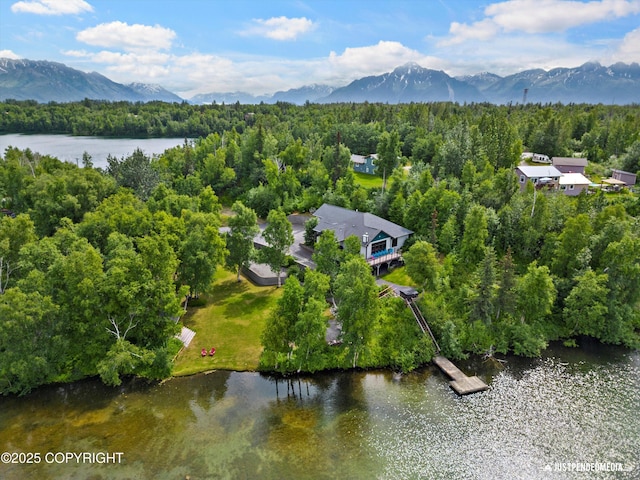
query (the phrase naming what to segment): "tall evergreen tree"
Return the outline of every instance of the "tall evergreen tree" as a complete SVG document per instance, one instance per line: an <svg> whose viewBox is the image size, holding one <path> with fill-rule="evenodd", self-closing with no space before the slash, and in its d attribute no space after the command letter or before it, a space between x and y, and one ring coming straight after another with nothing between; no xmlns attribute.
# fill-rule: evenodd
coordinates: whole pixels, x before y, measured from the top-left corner
<svg viewBox="0 0 640 480"><path fill-rule="evenodd" d="M398 132L395 129L390 132L383 132L379 140L377 147L377 158L375 162L378 174L382 173L383 181L382 191L385 191L387 181L387 177L395 168L398 164L399 159L401 155L401 144Z"/></svg>
<svg viewBox="0 0 640 480"><path fill-rule="evenodd" d="M494 312L494 302L496 286L496 277L495 264L496 260L494 251L492 247L488 247L484 258L478 266L477 279L471 303L471 321L480 320L486 324L491 324L491 320Z"/></svg>

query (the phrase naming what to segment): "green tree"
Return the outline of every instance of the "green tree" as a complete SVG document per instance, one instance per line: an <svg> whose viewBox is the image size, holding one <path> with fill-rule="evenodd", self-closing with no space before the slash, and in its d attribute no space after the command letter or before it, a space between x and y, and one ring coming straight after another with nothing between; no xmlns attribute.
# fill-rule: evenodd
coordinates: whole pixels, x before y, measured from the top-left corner
<svg viewBox="0 0 640 480"><path fill-rule="evenodd" d="M479 205L473 205L465 218L464 225L464 231L460 246L460 254L466 265L471 266L476 266L485 255L486 249L486 243L489 236L485 208Z"/></svg>
<svg viewBox="0 0 640 480"><path fill-rule="evenodd" d="M515 268L510 248L508 248L506 253L499 263L498 272L498 290L496 300L496 319L500 319L500 315L513 315L516 303L516 296L515 289L516 283Z"/></svg>
<svg viewBox="0 0 640 480"><path fill-rule="evenodd" d="M3 294L8 287L13 276L18 273L19 265L19 254L21 249L26 245L36 240L34 225L28 215L22 214L13 218L3 215L0 218L0 295Z"/></svg>
<svg viewBox="0 0 640 480"><path fill-rule="evenodd" d="M264 260L270 267L273 272L277 274L277 281L278 289L281 285L281 270L286 264L287 253L289 248L293 243L294 239L292 231L292 225L288 220L286 214L281 210L271 210L267 218L267 225L263 232L263 236L268 245L261 249L261 255Z"/></svg>
<svg viewBox="0 0 640 480"><path fill-rule="evenodd" d="M64 345L56 306L48 296L43 296L36 292L27 295L18 288L10 288L0 295L0 351L2 355L0 362L0 394L18 393L25 394L37 386L51 381L55 378Z"/></svg>
<svg viewBox="0 0 640 480"><path fill-rule="evenodd" d="M385 191L387 179L387 174L392 172L398 164L399 159L401 155L401 144L399 135L397 131L394 130L390 132L383 132L379 140L377 147L377 158L374 163L375 163L378 173L382 172L383 182L382 191Z"/></svg>
<svg viewBox="0 0 640 480"><path fill-rule="evenodd" d="M189 295L196 298L210 286L218 266L223 265L227 252L224 241L220 235L218 229L219 223L217 215L191 212L185 212L186 237L181 246L179 254L180 264L178 274L181 284L189 286Z"/></svg>
<svg viewBox="0 0 640 480"><path fill-rule="evenodd" d="M606 266L603 271L607 274L609 294L607 298L607 304L609 315L604 334L601 339L606 343L623 344L636 348L640 345L640 339L637 332L639 318L637 306L640 299L640 237L627 233L620 241L609 244L604 252L601 264Z"/></svg>
<svg viewBox="0 0 640 480"><path fill-rule="evenodd" d="M467 160L472 160L474 152L472 150L470 133L468 123L463 121L457 124L452 128L446 132L443 143L440 147L433 162L438 166L437 171L439 176L453 176L459 178L462 173L463 166Z"/></svg>
<svg viewBox="0 0 640 480"><path fill-rule="evenodd" d="M485 325L490 325L494 310L494 303L496 291L496 277L495 264L496 260L493 248L488 247L484 259L479 263L476 275L477 278L471 300L471 314L472 320L481 320Z"/></svg>
<svg viewBox="0 0 640 480"><path fill-rule="evenodd" d="M562 278L571 278L575 275L579 268L578 255L582 250L588 247L591 238L592 228L587 214L580 214L568 219L561 234L558 236L558 245L555 251L552 266L552 272Z"/></svg>
<svg viewBox="0 0 640 480"><path fill-rule="evenodd" d="M342 325L342 339L347 344L352 357L352 366L356 368L360 355L370 340L378 320L379 300L377 296L378 289L374 278L371 274L369 266L361 256L354 256L345 262L341 268L335 282L335 297L338 305L337 316Z"/></svg>
<svg viewBox="0 0 640 480"><path fill-rule="evenodd" d="M640 173L640 140L636 140L632 145L631 144L622 158L622 163L624 170L633 173Z"/></svg>
<svg viewBox="0 0 640 480"><path fill-rule="evenodd" d="M312 259L316 265L317 271L322 273L328 275L332 282L334 281L338 273L342 255L334 233L332 230L324 230L317 239L312 257Z"/></svg>
<svg viewBox="0 0 640 480"><path fill-rule="evenodd" d="M522 144L517 134L516 128L509 120L504 111L496 114L484 115L480 121L479 126L482 137L482 148L487 157L496 171L501 168L512 169L517 163L522 152Z"/></svg>
<svg viewBox="0 0 640 480"><path fill-rule="evenodd" d="M361 255L361 249L362 251L361 243L361 239L355 235L351 235L344 239L343 245L342 256L342 261L345 261L352 257Z"/></svg>
<svg viewBox="0 0 640 480"><path fill-rule="evenodd" d="M229 157L228 151L231 147L217 149L215 152L206 154L203 160L203 166L200 172L202 180L205 184L210 186L217 191L223 191L234 183L236 179L236 173L230 165L228 165Z"/></svg>
<svg viewBox="0 0 640 480"><path fill-rule="evenodd" d="M530 324L543 320L550 312L556 297L556 290L550 275L548 267L544 266L538 266L536 260L529 264L526 274L519 279L516 287L517 297L516 307L522 323L526 322Z"/></svg>
<svg viewBox="0 0 640 480"><path fill-rule="evenodd" d="M441 267L436 255L436 251L430 243L422 240L413 244L403 255L405 262L407 273L411 279L423 288L433 292L437 291L440 283Z"/></svg>
<svg viewBox="0 0 640 480"><path fill-rule="evenodd" d="M435 348L430 337L423 334L410 310L402 299L395 297L387 297L381 303L380 330L375 342L381 345L381 355L380 362L384 365L388 365L395 370L407 373L428 362L433 357Z"/></svg>
<svg viewBox="0 0 640 480"><path fill-rule="evenodd" d="M130 375L138 373L143 369L148 367L152 364L155 357L154 353L148 350L143 349L129 342L123 337L118 336L117 329L114 328L113 332L116 337L116 341L111 347L103 358L97 363L97 370L103 383L112 386L117 386L121 384L121 375Z"/></svg>
<svg viewBox="0 0 640 480"><path fill-rule="evenodd" d="M299 371L303 370L311 372L321 369L323 365L321 356L322 350L326 344L325 337L327 325L327 320L325 316L326 302L317 298L312 297L305 303L294 327L296 341L298 370Z"/></svg>
<svg viewBox="0 0 640 480"><path fill-rule="evenodd" d="M563 317L570 335L587 335L596 338L601 338L605 330L608 311L606 300L609 293L606 274L598 275L590 269L576 277L576 283L565 301L565 307L563 311Z"/></svg>
<svg viewBox="0 0 640 480"><path fill-rule="evenodd" d="M327 324L327 320L325 312L327 308L325 297L329 289L330 280L328 276L316 271L311 270L305 275L304 290L304 305L298 315L298 319L294 326L295 338L297 349L298 371L303 370L312 372L322 368L324 363L322 353L326 343L325 339Z"/></svg>
<svg viewBox="0 0 640 480"><path fill-rule="evenodd" d="M296 277L292 276L286 279L282 296L278 299L276 307L268 317L261 338L261 342L264 348L261 361L266 366L286 371L295 345L295 326L304 303L304 290Z"/></svg>
<svg viewBox="0 0 640 480"><path fill-rule="evenodd" d="M226 243L229 254L226 259L227 268L231 269L237 272L237 280L240 281L240 273L242 268L248 268L251 261L255 256L254 237L260 232L255 211L247 207L240 201L236 201L231 208L235 215L229 218L228 224L230 229L226 237Z"/></svg>
<svg viewBox="0 0 640 480"><path fill-rule="evenodd" d="M347 171L351 168L351 153L349 149L338 142L334 147L326 147L322 156L322 161L329 175L331 182L331 184L335 186L337 181L344 176Z"/></svg>
<svg viewBox="0 0 640 480"><path fill-rule="evenodd" d="M95 374L96 360L102 357L108 348L109 339L105 329L108 325L105 307L109 300L104 289L104 275L103 258L98 250L85 239L77 236L71 228L59 229L53 239L58 250L49 265L43 264L41 268L46 280L41 293L50 295L54 303L59 306L60 316L63 320L62 333L67 344L61 359L66 365L64 373L73 377ZM113 295L118 295L118 286L125 290L129 286L123 281L111 291ZM131 277L130 281L138 280Z"/></svg>
<svg viewBox="0 0 640 480"><path fill-rule="evenodd" d="M318 223L318 217L311 217L305 222L304 241L305 245L312 247L315 245L316 238L316 234L314 230Z"/></svg>
<svg viewBox="0 0 640 480"><path fill-rule="evenodd" d="M108 156L107 161L108 162L107 173L113 177L119 186L130 188L141 198L145 200L149 197L151 193L159 181L159 175L153 168L151 164L151 160L141 149L137 148L131 155L120 160L112 156Z"/></svg>
<svg viewBox="0 0 640 480"><path fill-rule="evenodd" d="M436 155L442 143L442 138L440 134L431 132L424 137L417 139L413 146L411 153L414 165L416 162L431 163L433 159Z"/></svg>

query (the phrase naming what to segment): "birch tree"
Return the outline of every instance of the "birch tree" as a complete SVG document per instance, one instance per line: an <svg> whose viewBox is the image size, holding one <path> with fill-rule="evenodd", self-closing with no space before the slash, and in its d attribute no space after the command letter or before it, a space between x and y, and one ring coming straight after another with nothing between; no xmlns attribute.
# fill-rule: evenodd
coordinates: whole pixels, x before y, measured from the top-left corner
<svg viewBox="0 0 640 480"><path fill-rule="evenodd" d="M268 224L263 233L263 236L268 245L262 249L261 253L264 260L270 267L273 272L277 274L277 283L278 289L281 285L281 269L285 266L288 249L293 243L294 239L291 224L282 210L271 210L268 215L267 220Z"/></svg>

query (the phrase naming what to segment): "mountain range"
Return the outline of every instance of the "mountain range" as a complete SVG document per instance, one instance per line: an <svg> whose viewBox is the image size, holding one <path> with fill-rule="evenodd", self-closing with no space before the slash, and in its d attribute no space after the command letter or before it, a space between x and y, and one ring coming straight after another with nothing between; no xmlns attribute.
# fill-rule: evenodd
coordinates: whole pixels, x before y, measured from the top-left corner
<svg viewBox="0 0 640 480"><path fill-rule="evenodd" d="M451 101L460 103L487 102L499 104L514 103L586 103L623 104L640 103L640 65L634 62L630 64L618 63L607 67L595 62L590 62L575 68L557 68L547 71L540 69L529 70L503 77L487 72L469 76L453 77L442 71L424 68L414 63L408 63L382 75L364 77L339 88L315 84L268 95L256 96L242 92L200 94L187 100L194 104L223 103L242 103L247 104L284 102L302 104L308 101L314 103L367 102L397 103ZM63 64L47 61L15 60L3 58L0 62L0 100L8 99L64 102L77 101L87 98L114 101L145 102L155 100L170 102L181 102L186 100L160 86L140 83L119 84L96 72L88 73L73 69Z"/></svg>
<svg viewBox="0 0 640 480"><path fill-rule="evenodd" d="M86 73L69 67L63 64L47 61L17 60L2 58L0 62L0 100L10 99L21 100L35 100L40 103L81 101L86 98L115 101L145 102L155 100L170 102L183 102L182 98L158 85L135 83L127 85L119 84L96 72Z"/></svg>

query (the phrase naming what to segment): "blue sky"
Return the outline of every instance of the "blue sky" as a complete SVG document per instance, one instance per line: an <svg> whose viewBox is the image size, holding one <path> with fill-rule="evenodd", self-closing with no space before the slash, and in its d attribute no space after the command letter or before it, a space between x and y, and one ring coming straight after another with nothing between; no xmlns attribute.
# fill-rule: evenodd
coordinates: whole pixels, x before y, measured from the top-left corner
<svg viewBox="0 0 640 480"><path fill-rule="evenodd" d="M489 72L505 75L532 68L574 67L593 60L608 65L617 62L640 62L640 0L513 0L499 1L439 0L103 0L0 0L0 57L58 61L84 71L96 71L118 82L158 83L187 99L197 93L243 91L259 95L315 83L342 86L362 76L382 74L410 61L455 75Z"/></svg>

